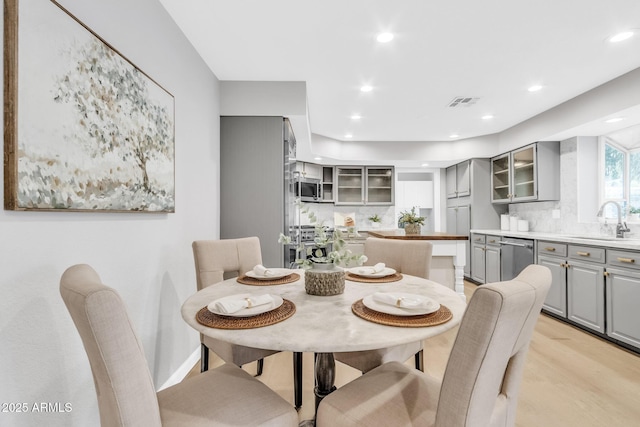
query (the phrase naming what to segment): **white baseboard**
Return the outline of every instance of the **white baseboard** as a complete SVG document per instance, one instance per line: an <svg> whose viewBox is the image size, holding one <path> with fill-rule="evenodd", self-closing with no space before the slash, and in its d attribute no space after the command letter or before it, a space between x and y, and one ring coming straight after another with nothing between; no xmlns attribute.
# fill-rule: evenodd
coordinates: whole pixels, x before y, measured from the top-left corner
<svg viewBox="0 0 640 427"><path fill-rule="evenodd" d="M200 356L200 345L188 358L169 378L157 391L159 391L181 382L191 370L195 364L199 362Z"/></svg>

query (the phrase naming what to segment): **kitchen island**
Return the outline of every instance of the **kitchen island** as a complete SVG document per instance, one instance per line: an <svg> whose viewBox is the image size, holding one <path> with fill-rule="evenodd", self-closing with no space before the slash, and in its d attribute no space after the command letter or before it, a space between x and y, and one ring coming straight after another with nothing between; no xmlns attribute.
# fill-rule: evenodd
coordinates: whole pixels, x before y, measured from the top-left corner
<svg viewBox="0 0 640 427"><path fill-rule="evenodd" d="M465 235L456 235L440 232L424 232L420 234L406 234L404 230L400 229L394 229L392 230L368 230L368 235L372 237L392 239L411 240L426 240L432 243L433 247L430 279L450 287L453 289L464 299L464 268L466 261L466 243L469 237Z"/></svg>

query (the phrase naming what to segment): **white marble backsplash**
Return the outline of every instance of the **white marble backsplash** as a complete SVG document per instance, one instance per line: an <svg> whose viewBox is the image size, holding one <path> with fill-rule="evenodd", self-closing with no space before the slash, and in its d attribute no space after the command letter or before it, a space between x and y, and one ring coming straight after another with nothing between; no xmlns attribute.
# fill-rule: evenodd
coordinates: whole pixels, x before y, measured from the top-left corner
<svg viewBox="0 0 640 427"><path fill-rule="evenodd" d="M356 229L371 229L372 225L368 218L376 213L381 219L379 228L397 228L397 219L395 215L395 206L336 206L330 203L306 203L310 210L315 213L318 220L329 226L335 226L334 221L334 213L340 213L345 215L355 214ZM301 215L301 225L310 224L305 215Z"/></svg>

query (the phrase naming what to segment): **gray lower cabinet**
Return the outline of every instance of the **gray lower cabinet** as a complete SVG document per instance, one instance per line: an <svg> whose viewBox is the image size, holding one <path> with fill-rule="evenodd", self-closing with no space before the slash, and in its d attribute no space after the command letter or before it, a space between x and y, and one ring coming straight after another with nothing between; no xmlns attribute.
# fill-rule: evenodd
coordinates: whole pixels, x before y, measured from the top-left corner
<svg viewBox="0 0 640 427"><path fill-rule="evenodd" d="M486 237L485 235L477 234L472 234L471 239L471 278L475 281L481 284L485 284L486 258L485 241Z"/></svg>
<svg viewBox="0 0 640 427"><path fill-rule="evenodd" d="M607 336L633 346L640 348L640 314L637 306L640 299L640 253L627 251L613 250L608 250L608 261L606 283Z"/></svg>
<svg viewBox="0 0 640 427"><path fill-rule="evenodd" d="M604 266L575 261L571 261L567 270L567 318L581 325L589 328L597 332L605 334L604 273Z"/></svg>
<svg viewBox="0 0 640 427"><path fill-rule="evenodd" d="M542 308L546 311L565 318L567 317L567 275L566 270L567 262L566 258L567 252L567 244L544 241L538 241L538 254L537 263L544 266L548 267L551 272L552 278L551 286Z"/></svg>
<svg viewBox="0 0 640 427"><path fill-rule="evenodd" d="M500 237L498 236L477 234L473 233L471 240L471 278L480 284L496 282L500 281Z"/></svg>
<svg viewBox="0 0 640 427"><path fill-rule="evenodd" d="M492 236L490 235L486 237L485 256L485 277L486 283L491 283L501 281L501 268L500 259L501 255L500 236Z"/></svg>
<svg viewBox="0 0 640 427"><path fill-rule="evenodd" d="M605 277L604 272L605 252L604 248L582 246L578 245L568 245L567 290L567 318L577 323L600 333L605 334Z"/></svg>
<svg viewBox="0 0 640 427"><path fill-rule="evenodd" d="M471 222L470 213L471 209L469 205L464 205L462 206L455 206L447 207L446 217L447 223L447 233L461 235L469 235L471 226ZM471 259L471 246L468 240L465 241L466 251L466 258L467 260ZM464 275L469 277L471 273L469 262L465 262Z"/></svg>

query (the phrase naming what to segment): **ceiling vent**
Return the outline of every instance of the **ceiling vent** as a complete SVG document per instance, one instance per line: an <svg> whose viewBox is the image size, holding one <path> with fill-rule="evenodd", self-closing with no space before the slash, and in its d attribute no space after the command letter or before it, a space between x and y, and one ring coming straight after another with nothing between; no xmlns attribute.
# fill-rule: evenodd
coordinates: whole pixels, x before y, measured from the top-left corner
<svg viewBox="0 0 640 427"><path fill-rule="evenodd" d="M476 103L479 99L480 98L466 97L455 97L448 105L448 107L467 107L472 105Z"/></svg>

